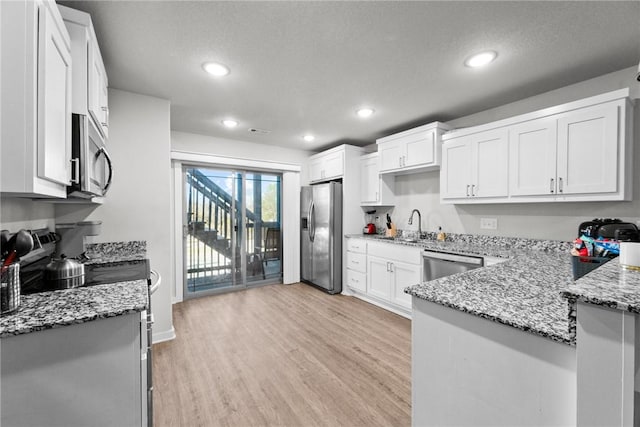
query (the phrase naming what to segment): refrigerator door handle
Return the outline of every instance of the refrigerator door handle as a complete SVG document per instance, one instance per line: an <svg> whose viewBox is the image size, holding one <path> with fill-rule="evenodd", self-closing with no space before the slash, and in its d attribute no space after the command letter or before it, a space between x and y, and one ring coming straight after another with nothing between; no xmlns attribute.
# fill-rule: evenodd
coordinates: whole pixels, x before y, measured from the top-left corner
<svg viewBox="0 0 640 427"><path fill-rule="evenodd" d="M315 233L316 229L315 224L315 205L313 201L313 199L310 204L309 213L309 234L311 242L314 242L315 238Z"/></svg>

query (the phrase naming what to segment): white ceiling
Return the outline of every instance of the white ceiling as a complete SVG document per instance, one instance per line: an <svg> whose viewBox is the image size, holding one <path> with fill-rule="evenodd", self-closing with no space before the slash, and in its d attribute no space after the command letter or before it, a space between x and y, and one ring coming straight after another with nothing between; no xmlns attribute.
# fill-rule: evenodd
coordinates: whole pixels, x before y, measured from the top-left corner
<svg viewBox="0 0 640 427"><path fill-rule="evenodd" d="M355 2L303 1L257 2L169 1L61 1L65 4L92 14L111 87L171 100L171 130L312 150L317 150L344 143L367 145L382 136L428 122L450 120L638 64L640 57L640 2L595 1L579 2L514 1ZM498 51L498 59L483 70L469 69L462 64L469 55L489 48ZM230 67L232 73L224 79L210 77L200 67L207 61L219 61ZM367 120L358 119L354 110L363 104L373 107L377 112ZM233 130L221 127L222 118L235 117L241 125ZM305 132L317 136L312 144L302 141ZM249 133L248 127L269 130L269 134Z"/></svg>

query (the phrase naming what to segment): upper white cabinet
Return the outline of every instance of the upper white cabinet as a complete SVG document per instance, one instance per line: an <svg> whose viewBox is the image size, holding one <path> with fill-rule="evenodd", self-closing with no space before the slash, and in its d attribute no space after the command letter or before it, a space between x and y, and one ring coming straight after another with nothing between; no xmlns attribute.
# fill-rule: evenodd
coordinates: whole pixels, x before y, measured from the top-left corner
<svg viewBox="0 0 640 427"><path fill-rule="evenodd" d="M70 182L71 132L71 92L72 64L70 38L54 1L37 1L0 2L0 14L2 107L1 178L0 190L7 195L30 197L66 197L66 187Z"/></svg>
<svg viewBox="0 0 640 427"><path fill-rule="evenodd" d="M557 145L557 126L555 118L544 118L515 125L509 128L509 151L511 170L509 177L510 195L515 196L548 195L555 192Z"/></svg>
<svg viewBox="0 0 640 427"><path fill-rule="evenodd" d="M328 181L334 179L338 179L342 177L344 173L344 153L342 150L334 151L321 153L312 157L310 161L310 182L317 182Z"/></svg>
<svg viewBox="0 0 640 427"><path fill-rule="evenodd" d="M390 206L394 204L394 200L393 190L394 180L393 176L383 175L379 175L379 157L378 153L373 153L361 156L360 161L361 185L361 205L366 206Z"/></svg>
<svg viewBox="0 0 640 427"><path fill-rule="evenodd" d="M508 155L507 132L503 128L458 138L443 146L442 171L445 176L441 181L441 198L446 199L503 197L508 195Z"/></svg>
<svg viewBox="0 0 640 427"><path fill-rule="evenodd" d="M309 179L311 183L315 183L341 179L345 176L345 164L351 165L350 171L358 171L358 160L363 152L362 148L350 145L341 145L314 155L309 158ZM359 182L357 187L359 190Z"/></svg>
<svg viewBox="0 0 640 427"><path fill-rule="evenodd" d="M101 54L90 15L81 11L62 6L58 6L71 39L72 55L74 65L73 74L73 113L87 115L92 119L100 135L105 140L108 136L108 81Z"/></svg>
<svg viewBox="0 0 640 427"><path fill-rule="evenodd" d="M621 118L619 112L623 107L624 101L618 101L583 109L562 115L558 118L557 167L556 194L578 194L615 193L618 189L618 162L619 142L625 138L619 138L618 125ZM619 158L623 161L624 157Z"/></svg>
<svg viewBox="0 0 640 427"><path fill-rule="evenodd" d="M628 89L620 90L497 122L445 134L443 149L443 166L441 170L441 200L445 203L502 203L527 202L631 200L632 140L631 129L632 107Z"/></svg>
<svg viewBox="0 0 640 427"><path fill-rule="evenodd" d="M443 123L435 122L382 138L377 140L378 147L380 170L380 174L398 174L409 173L439 169L441 159L441 138L443 133L451 128Z"/></svg>

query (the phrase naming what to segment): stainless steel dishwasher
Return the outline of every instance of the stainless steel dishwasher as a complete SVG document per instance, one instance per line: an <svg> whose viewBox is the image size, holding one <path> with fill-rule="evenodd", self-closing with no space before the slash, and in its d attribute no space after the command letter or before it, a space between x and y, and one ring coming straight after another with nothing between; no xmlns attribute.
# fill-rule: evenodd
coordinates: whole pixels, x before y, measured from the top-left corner
<svg viewBox="0 0 640 427"><path fill-rule="evenodd" d="M423 260L423 281L429 281L455 274L464 272L484 266L484 258L479 256L461 255L452 253L435 251L425 249L422 254Z"/></svg>

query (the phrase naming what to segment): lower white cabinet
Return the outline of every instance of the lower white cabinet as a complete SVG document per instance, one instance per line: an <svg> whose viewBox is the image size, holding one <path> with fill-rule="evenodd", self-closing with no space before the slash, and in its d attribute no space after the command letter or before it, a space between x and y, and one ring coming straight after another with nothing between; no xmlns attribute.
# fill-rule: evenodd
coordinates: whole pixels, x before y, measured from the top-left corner
<svg viewBox="0 0 640 427"><path fill-rule="evenodd" d="M369 255L367 258L367 266L369 271L367 285L367 293L372 296L386 300L396 305L406 309L411 309L411 296L403 291L407 286L411 286L420 283L421 279L421 266L387 258L382 258Z"/></svg>
<svg viewBox="0 0 640 427"><path fill-rule="evenodd" d="M147 426L147 409L146 358L146 312L139 312L84 323L2 338L1 385L1 402L0 425L5 426Z"/></svg>
<svg viewBox="0 0 640 427"><path fill-rule="evenodd" d="M357 239L351 238L347 240L346 275L346 285L353 290L360 292L366 292L367 265L366 254L367 242L363 239Z"/></svg>
<svg viewBox="0 0 640 427"><path fill-rule="evenodd" d="M407 246L388 242L381 242L373 240L357 239L350 238L347 245L348 249L347 256L347 283L356 296L389 310L408 317L411 313L412 303L411 296L404 292L405 287L421 283L422 273L422 250L418 247ZM366 247L365 253L354 252L353 246L360 246ZM366 260L365 268L361 268L363 259ZM362 283L363 278L365 279L365 287Z"/></svg>

